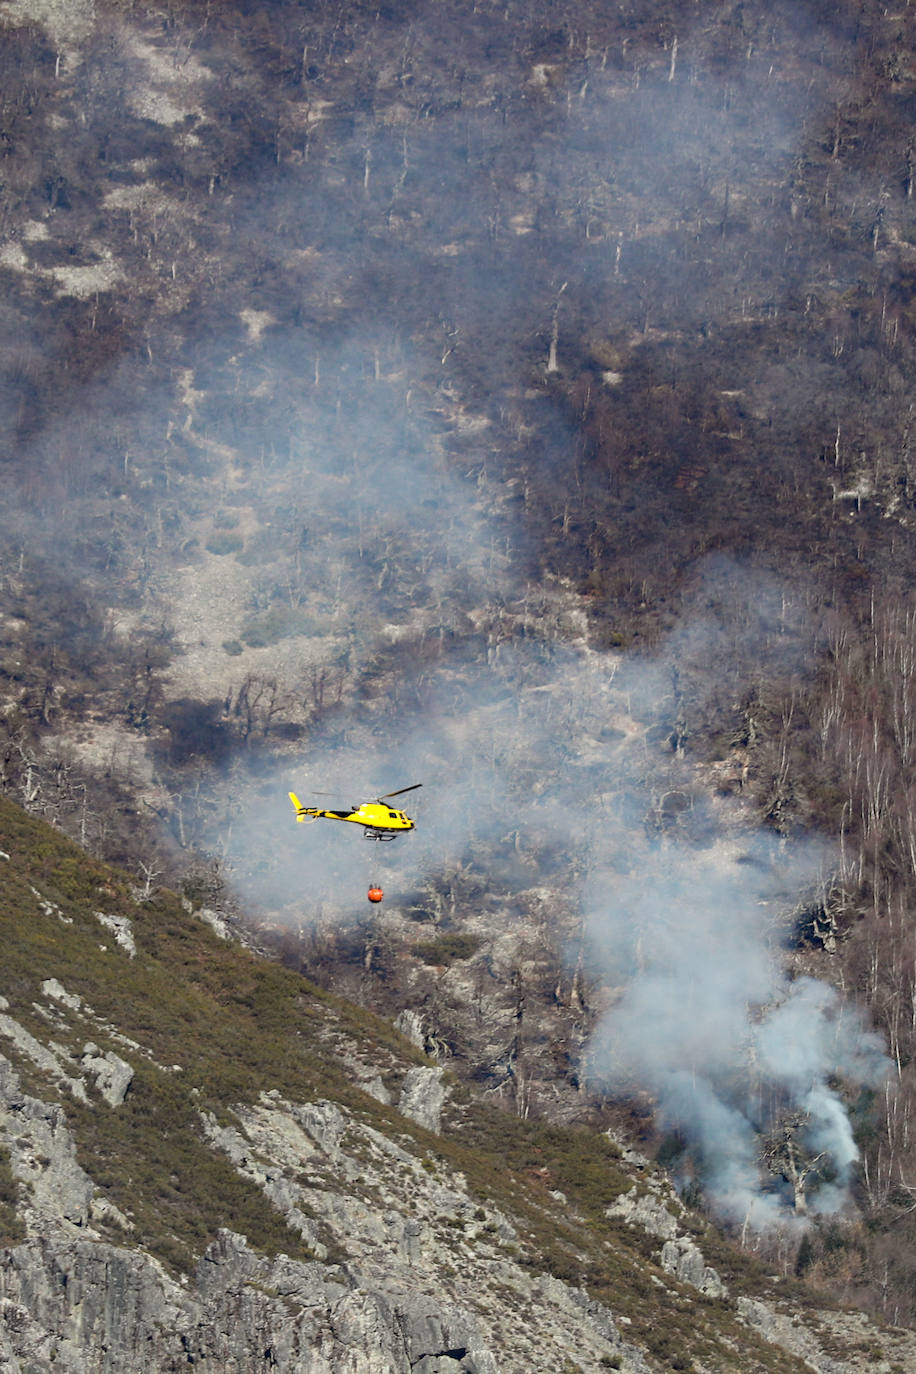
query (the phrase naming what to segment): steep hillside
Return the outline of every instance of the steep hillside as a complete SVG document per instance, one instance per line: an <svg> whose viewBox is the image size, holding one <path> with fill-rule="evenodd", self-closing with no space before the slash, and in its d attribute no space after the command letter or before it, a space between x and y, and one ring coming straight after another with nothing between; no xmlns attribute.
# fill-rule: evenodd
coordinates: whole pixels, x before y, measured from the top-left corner
<svg viewBox="0 0 916 1374"><path fill-rule="evenodd" d="M550 1123L581 1149L604 1149L604 1127L625 1121L695 1205L751 1250L892 1322L916 1320L916 936L910 914L916 901L916 627L911 387L914 373L913 11L877 3L528 0L392 3L5 0L0 6L0 389L0 786L6 795L130 875L142 905L96 909L144 927L163 883L280 950L288 972L195 954L207 932L169 906L125 970L125 988L176 921L198 991L174 1007L170 973L130 998L164 1016L161 1047L127 1016L119 1030L153 1058L132 1068L186 1134L197 1117L181 1093L207 1021L221 1050L195 1073L217 1131L243 1129L227 1112L261 1110L247 1053L210 999L231 1010L233 994L206 981L212 967L254 1000L282 1065L287 1021L331 1006L328 988L386 1015L465 1086L512 1115L493 1119L513 1149ZM296 828L286 791L331 791L341 806L419 781L416 833L384 851L331 828ZM169 1169L147 1243L164 1263L192 1264L218 1194L254 1246L270 1247L249 1213L261 1194L228 1182L227 1166L189 1212ZM106 997L64 968L41 971L104 1020ZM12 1013L36 1039L53 1000L34 986ZM99 1080L115 1096L126 1069L91 1051ZM368 883L386 889L381 912L366 914ZM299 1008L299 973L321 987ZM276 1083L283 1103L303 1103L301 1088ZM266 1039L249 1047L263 1073Z"/></svg>
<svg viewBox="0 0 916 1374"><path fill-rule="evenodd" d="M170 1369L187 1362L203 1369L334 1371L505 1371L560 1370L831 1371L907 1367L914 1343L842 1313L819 1310L778 1260L763 1268L744 1259L683 1205L647 1161L596 1134L529 1124L483 1107L386 1023L327 994L212 929L206 915L165 891L141 902L123 875L92 862L72 844L6 802L0 804L3 949L0 1077L2 1361L5 1371Z"/></svg>

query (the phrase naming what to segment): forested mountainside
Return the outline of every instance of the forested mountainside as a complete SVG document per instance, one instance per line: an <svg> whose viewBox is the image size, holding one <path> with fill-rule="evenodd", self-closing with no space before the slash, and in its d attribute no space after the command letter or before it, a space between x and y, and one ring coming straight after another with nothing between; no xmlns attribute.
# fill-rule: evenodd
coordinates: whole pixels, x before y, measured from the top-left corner
<svg viewBox="0 0 916 1374"><path fill-rule="evenodd" d="M668 1170L680 1193L749 1252L892 1323L913 1321L916 812L912 782L916 637L912 484L914 18L906 4L473 3L361 5L10 0L0 6L0 404L4 421L0 590L0 776L6 796L131 875L138 901L170 886L315 982L399 1022L471 1095L521 1122L617 1133ZM286 792L326 792L343 807L414 783L416 832L389 846L367 845L346 826L296 827ZM386 890L379 911L364 903L370 881Z"/></svg>

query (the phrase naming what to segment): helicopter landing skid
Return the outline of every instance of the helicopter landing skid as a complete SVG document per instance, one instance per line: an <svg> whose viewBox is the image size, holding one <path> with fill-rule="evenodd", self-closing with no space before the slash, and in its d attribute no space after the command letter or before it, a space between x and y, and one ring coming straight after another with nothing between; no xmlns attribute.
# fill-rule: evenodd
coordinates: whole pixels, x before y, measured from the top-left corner
<svg viewBox="0 0 916 1374"><path fill-rule="evenodd" d="M364 831L364 838L381 842L385 842L392 841L397 838L396 832L380 830L367 827Z"/></svg>

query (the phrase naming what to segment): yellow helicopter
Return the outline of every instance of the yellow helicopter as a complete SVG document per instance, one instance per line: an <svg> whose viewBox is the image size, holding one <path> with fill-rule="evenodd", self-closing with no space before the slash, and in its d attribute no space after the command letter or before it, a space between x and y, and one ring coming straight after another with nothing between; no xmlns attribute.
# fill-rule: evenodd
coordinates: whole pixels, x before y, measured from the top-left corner
<svg viewBox="0 0 916 1374"><path fill-rule="evenodd" d="M364 838L380 841L390 841L397 838L398 834L415 828L415 822L402 811L390 807L386 804L390 799L419 788L423 784L415 784L382 796L372 801L355 805L346 810L305 807L293 791L288 794L295 809L297 822L304 822L308 819L324 818L355 823L364 826Z"/></svg>

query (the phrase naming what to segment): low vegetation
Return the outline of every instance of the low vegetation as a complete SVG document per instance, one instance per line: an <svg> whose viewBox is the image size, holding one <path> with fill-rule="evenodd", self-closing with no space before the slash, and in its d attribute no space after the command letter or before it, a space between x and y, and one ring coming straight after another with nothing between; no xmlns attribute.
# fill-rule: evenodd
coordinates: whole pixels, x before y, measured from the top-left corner
<svg viewBox="0 0 916 1374"><path fill-rule="evenodd" d="M467 960L475 954L480 947L481 939L472 934L454 931L444 933L432 940L419 942L412 947L412 953L427 964L447 966L455 961Z"/></svg>
<svg viewBox="0 0 916 1374"><path fill-rule="evenodd" d="M17 1210L20 1199L20 1191L10 1166L9 1152L6 1148L0 1147L0 1246L8 1246L15 1245L24 1238L25 1229Z"/></svg>
<svg viewBox="0 0 916 1374"><path fill-rule="evenodd" d="M29 1092L59 1101L77 1144L79 1161L131 1229L108 1222L112 1241L148 1249L175 1272L190 1272L220 1226L240 1230L260 1253L310 1257L310 1250L253 1185L204 1140L200 1112L232 1125L236 1104L254 1104L267 1089L297 1103L329 1099L407 1146L433 1177L460 1171L477 1206L471 1228L494 1240L494 1214L510 1218L518 1234L505 1253L531 1269L585 1288L631 1322L628 1334L651 1347L665 1289L652 1287L647 1276L660 1273L643 1235L608 1221L604 1209L633 1184L612 1141L590 1129L552 1127L478 1105L458 1089L443 1136L434 1136L362 1093L340 1063L342 1046L390 1064L392 1079L424 1059L388 1023L313 986L300 976L234 943L223 942L173 894L161 890L153 901L137 904L123 875L82 855L69 840L0 799L0 847L6 854L0 930L6 952L3 986L12 1015L38 1038L47 1038L47 1025L34 1006L49 1001L40 984L52 977L81 1002L78 1010L62 1008L54 1038L72 1073L86 1039L128 1057L135 1073L124 1103L112 1109L94 1097L85 1105L6 1045ZM704 1350L714 1368L728 1369L720 1311L690 1301L678 1317L665 1303L666 1361L674 1351ZM22 1237L18 1191L6 1155L0 1152L0 1225L4 1244ZM94 913L100 907L130 919L137 957L110 946ZM761 1347L758 1367L779 1374L798 1368L777 1351ZM749 1289L762 1271L722 1248L748 1275ZM758 1351L746 1330L740 1340Z"/></svg>
<svg viewBox="0 0 916 1374"><path fill-rule="evenodd" d="M336 1038L367 1042L409 1064L422 1059L389 1024L314 987L300 977L234 943L225 943L167 891L139 907L132 899L124 876L88 860L67 839L0 799L0 847L11 856L4 863L4 900L0 920L5 951L3 989L13 1016L40 1040L48 1032L34 1005L45 999L40 984L51 977L82 1001L67 1037L56 1037L76 1057L88 1039L129 1057L135 1074L123 1106L115 1111L61 1097L86 1170L132 1223L131 1240L181 1268L191 1268L220 1226L234 1226L267 1253L305 1254L302 1243L252 1184L245 1183L204 1140L199 1113L210 1111L222 1120L236 1103L254 1103L268 1086L294 1102L329 1097L379 1125L390 1119L384 1109L354 1086L337 1061L333 1040L321 1036L332 1020ZM130 920L138 952L133 960L112 946L94 913L99 907ZM18 1066L36 1094L58 1093L57 1086L26 1061ZM11 1183L0 1200L10 1227L15 1213ZM125 1036L141 1048L126 1051L118 1036Z"/></svg>

